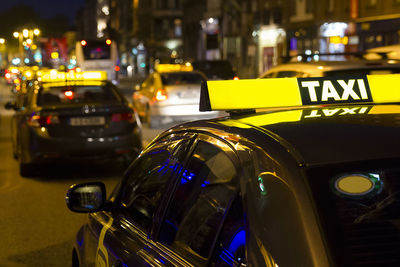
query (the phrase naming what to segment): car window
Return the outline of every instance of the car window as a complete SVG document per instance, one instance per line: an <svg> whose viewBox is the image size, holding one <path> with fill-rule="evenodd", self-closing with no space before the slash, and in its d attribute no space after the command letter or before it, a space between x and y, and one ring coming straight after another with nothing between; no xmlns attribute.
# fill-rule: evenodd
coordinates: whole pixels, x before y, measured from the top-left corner
<svg viewBox="0 0 400 267"><path fill-rule="evenodd" d="M73 103L79 103L104 102L119 102L120 98L118 94L111 88L111 85L93 86L53 86L49 85L41 88L38 93L37 102L38 106L51 105L57 105Z"/></svg>
<svg viewBox="0 0 400 267"><path fill-rule="evenodd" d="M274 78L275 77L277 73L276 72L272 72L267 74L266 74L261 78Z"/></svg>
<svg viewBox="0 0 400 267"><path fill-rule="evenodd" d="M237 178L237 173L233 162L226 152L215 145L204 141L200 141L197 146L179 180L176 191L160 230L159 241L171 247L185 257L200 257L200 260L209 258L217 234L223 221L226 210L233 197L236 188Z"/></svg>
<svg viewBox="0 0 400 267"><path fill-rule="evenodd" d="M281 71L277 73L276 78L295 77L300 77L304 74L302 72L292 71Z"/></svg>
<svg viewBox="0 0 400 267"><path fill-rule="evenodd" d="M85 59L87 60L94 59L110 59L111 55L111 50L110 45L108 45L103 41L88 41L86 45L82 46L83 51Z"/></svg>
<svg viewBox="0 0 400 267"><path fill-rule="evenodd" d="M146 232L151 230L153 216L156 209L160 202L162 194L166 188L169 178L174 176L178 172L185 154L182 151L187 148L190 141L188 138L179 138L175 139L169 136L170 141L165 139L156 144L148 151L136 160L128 171L126 177L121 186L121 190L120 199L118 204L121 209L128 217L132 219L134 223Z"/></svg>
<svg viewBox="0 0 400 267"><path fill-rule="evenodd" d="M210 266L220 267L227 266L240 266L241 263L245 264L247 263L245 250L246 248L246 243L245 220L241 197L238 194L230 207L227 216L220 234L216 244L216 249L213 255Z"/></svg>
<svg viewBox="0 0 400 267"><path fill-rule="evenodd" d="M201 75L197 73L166 73L161 75L162 83L165 85L170 85L191 84L201 84L201 82L205 81L205 80L202 75Z"/></svg>

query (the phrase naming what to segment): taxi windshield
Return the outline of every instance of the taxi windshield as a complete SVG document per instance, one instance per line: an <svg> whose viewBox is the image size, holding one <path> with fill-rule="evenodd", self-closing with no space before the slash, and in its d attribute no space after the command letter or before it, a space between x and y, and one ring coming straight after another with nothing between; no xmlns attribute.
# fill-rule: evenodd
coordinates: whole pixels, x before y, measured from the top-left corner
<svg viewBox="0 0 400 267"><path fill-rule="evenodd" d="M50 86L42 87L39 91L37 99L37 103L39 106L52 105L60 105L72 103L91 103L102 102L119 102L119 98L117 94L112 90L111 85L104 84L102 85L90 85L54 86Z"/></svg>
<svg viewBox="0 0 400 267"><path fill-rule="evenodd" d="M332 255L338 266L355 266L362 265L387 266L400 263L400 176L399 161L390 163L385 162L378 165L376 161L358 165L329 167L311 171L310 184L321 220Z"/></svg>

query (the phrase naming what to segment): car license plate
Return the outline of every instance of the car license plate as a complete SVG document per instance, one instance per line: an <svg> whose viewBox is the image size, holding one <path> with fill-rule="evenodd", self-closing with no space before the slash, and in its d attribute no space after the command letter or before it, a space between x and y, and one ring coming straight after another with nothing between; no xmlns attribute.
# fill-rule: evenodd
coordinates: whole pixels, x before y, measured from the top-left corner
<svg viewBox="0 0 400 267"><path fill-rule="evenodd" d="M73 126L87 126L104 125L105 123L105 118L102 116L98 116L94 117L74 117L70 119L70 125Z"/></svg>

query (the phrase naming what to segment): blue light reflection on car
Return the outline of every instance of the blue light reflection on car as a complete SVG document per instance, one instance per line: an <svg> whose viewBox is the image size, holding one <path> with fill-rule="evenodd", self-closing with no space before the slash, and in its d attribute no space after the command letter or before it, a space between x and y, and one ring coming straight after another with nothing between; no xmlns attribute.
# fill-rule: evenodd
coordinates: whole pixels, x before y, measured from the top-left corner
<svg viewBox="0 0 400 267"><path fill-rule="evenodd" d="M235 255L240 248L245 246L245 230L244 230L240 228L233 237L229 245L227 250L225 249L221 252L220 257L223 261L225 261L228 265L232 265L234 263Z"/></svg>
<svg viewBox="0 0 400 267"><path fill-rule="evenodd" d="M171 161L170 159L166 159L163 164L158 171L160 173L163 171L162 175L165 175L167 173L168 169L171 169L173 173L179 174L182 173L181 185L182 184L184 184L196 177L195 173L191 172L186 169L183 169L183 165L177 162Z"/></svg>

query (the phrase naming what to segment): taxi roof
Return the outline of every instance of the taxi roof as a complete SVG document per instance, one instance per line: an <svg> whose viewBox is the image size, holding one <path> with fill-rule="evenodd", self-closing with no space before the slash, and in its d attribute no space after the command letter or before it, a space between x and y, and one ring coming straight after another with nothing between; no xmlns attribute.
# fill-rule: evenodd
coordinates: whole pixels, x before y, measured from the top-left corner
<svg viewBox="0 0 400 267"><path fill-rule="evenodd" d="M265 111L265 112L200 121L184 124L198 128L213 128L233 134L237 134L261 147L264 147L267 153L271 152L269 144L278 142L282 147L292 155L299 165L310 166L335 163L340 163L381 159L398 158L400 154L400 105L340 105L342 106L287 109L278 111Z"/></svg>
<svg viewBox="0 0 400 267"><path fill-rule="evenodd" d="M54 69L47 71L43 71L38 74L38 80L44 83L58 83L75 82L79 81L92 82L107 81L107 73L104 71L88 71L80 72L72 71L64 72L60 72Z"/></svg>
<svg viewBox="0 0 400 267"><path fill-rule="evenodd" d="M288 78L229 81L208 81L203 84L200 105L200 111L224 110L230 112L231 116L223 119L215 120L208 126L219 125L225 132L235 132L241 136L252 141L258 145L269 141L278 142L295 157L299 164L312 165L339 162L358 161L399 157L400 141L398 137L400 133L400 92L397 87L400 81L400 74L390 75L364 75L353 77Z"/></svg>
<svg viewBox="0 0 400 267"><path fill-rule="evenodd" d="M366 72L366 70L375 70L376 73L381 69L400 69L400 61L391 59L389 60L375 60L355 59L357 60L345 61L324 61L298 62L292 62L279 65L272 68L259 75L260 79L261 78L271 73L282 71L294 71L316 77L321 76L325 73L335 72L336 71L357 70L360 72Z"/></svg>

